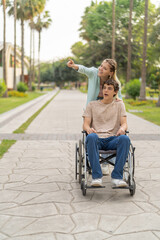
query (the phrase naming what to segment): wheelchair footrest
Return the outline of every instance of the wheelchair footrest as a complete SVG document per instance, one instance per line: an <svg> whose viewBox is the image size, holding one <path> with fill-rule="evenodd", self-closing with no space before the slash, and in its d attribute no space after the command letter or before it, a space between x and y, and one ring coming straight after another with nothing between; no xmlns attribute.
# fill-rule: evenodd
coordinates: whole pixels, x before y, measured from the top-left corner
<svg viewBox="0 0 160 240"><path fill-rule="evenodd" d="M126 187L112 187L112 189L130 189L130 187L128 186Z"/></svg>
<svg viewBox="0 0 160 240"><path fill-rule="evenodd" d="M87 186L87 188L105 188L105 186Z"/></svg>

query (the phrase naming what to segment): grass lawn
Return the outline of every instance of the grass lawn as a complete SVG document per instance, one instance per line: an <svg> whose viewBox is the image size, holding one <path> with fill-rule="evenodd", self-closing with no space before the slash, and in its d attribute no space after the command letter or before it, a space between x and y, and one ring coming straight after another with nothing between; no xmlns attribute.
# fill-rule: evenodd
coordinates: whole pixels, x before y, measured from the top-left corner
<svg viewBox="0 0 160 240"><path fill-rule="evenodd" d="M45 93L35 92L27 92L28 96L26 97L14 97L2 98L1 96L0 101L0 114L1 114L12 109L17 107L27 102L44 94Z"/></svg>
<svg viewBox="0 0 160 240"><path fill-rule="evenodd" d="M123 97L124 104L125 102L126 109L127 111L140 117L151 122L160 126L160 107L156 107L156 105L155 101L148 100L146 105L138 105L139 102L136 103L138 104L134 106L128 103L132 101L133 102L131 99L124 99ZM143 111L141 112L133 112L128 110L139 111ZM134 103L135 104L136 104L135 100Z"/></svg>
<svg viewBox="0 0 160 240"><path fill-rule="evenodd" d="M3 156L6 151L7 153L7 150L17 141L15 140L2 140L1 144L0 145L0 158L2 158L2 156Z"/></svg>

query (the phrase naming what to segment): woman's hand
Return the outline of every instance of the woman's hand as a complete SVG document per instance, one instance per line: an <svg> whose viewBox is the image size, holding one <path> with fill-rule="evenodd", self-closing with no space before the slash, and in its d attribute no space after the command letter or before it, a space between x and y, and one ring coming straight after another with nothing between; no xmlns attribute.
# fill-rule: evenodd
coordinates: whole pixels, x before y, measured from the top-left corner
<svg viewBox="0 0 160 240"><path fill-rule="evenodd" d="M118 102L123 100L117 97L114 99Z"/></svg>
<svg viewBox="0 0 160 240"><path fill-rule="evenodd" d="M74 67L74 61L71 59L69 59L68 63L67 61L67 66L71 68Z"/></svg>
<svg viewBox="0 0 160 240"><path fill-rule="evenodd" d="M67 61L67 66L76 70L80 69L79 68L78 65L76 65L72 59L69 59L68 63Z"/></svg>

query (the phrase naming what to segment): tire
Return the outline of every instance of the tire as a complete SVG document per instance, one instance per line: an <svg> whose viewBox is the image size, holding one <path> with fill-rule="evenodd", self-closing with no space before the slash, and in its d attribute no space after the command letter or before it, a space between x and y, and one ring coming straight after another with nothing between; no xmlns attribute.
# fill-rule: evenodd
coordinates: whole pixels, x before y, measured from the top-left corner
<svg viewBox="0 0 160 240"><path fill-rule="evenodd" d="M134 178L132 180L132 184L131 186L131 181L129 176L129 188L130 194L132 197L135 193L136 188L136 184Z"/></svg>
<svg viewBox="0 0 160 240"><path fill-rule="evenodd" d="M82 159L82 142L83 141L79 140L79 183L81 184L82 175L81 177L82 173L82 164L83 166Z"/></svg>
<svg viewBox="0 0 160 240"><path fill-rule="evenodd" d="M78 167L78 154L79 150L76 142L75 149L75 177L76 181L77 179L78 171L77 173Z"/></svg>
<svg viewBox="0 0 160 240"><path fill-rule="evenodd" d="M85 181L82 181L81 185L82 183L81 187L82 185L82 193L84 197L86 194L86 186Z"/></svg>

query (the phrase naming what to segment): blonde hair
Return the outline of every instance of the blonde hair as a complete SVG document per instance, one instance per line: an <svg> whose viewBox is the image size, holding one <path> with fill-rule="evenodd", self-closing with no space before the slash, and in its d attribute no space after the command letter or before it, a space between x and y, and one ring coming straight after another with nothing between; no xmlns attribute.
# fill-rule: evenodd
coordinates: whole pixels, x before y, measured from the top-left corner
<svg viewBox="0 0 160 240"><path fill-rule="evenodd" d="M121 86L121 84L119 80L118 79L117 74L116 76L117 65L116 61L113 59L106 59L103 61L108 63L110 67L110 71L113 72L113 76L112 77L119 85L120 88Z"/></svg>

